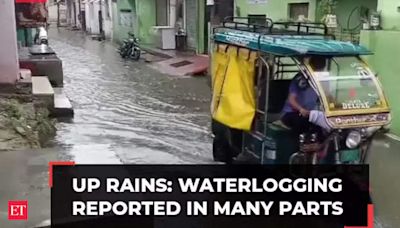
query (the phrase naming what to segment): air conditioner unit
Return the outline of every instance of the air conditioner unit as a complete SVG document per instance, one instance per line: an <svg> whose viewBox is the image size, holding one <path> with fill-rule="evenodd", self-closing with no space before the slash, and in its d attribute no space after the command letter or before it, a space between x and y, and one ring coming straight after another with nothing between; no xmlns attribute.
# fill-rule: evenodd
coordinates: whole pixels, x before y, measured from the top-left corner
<svg viewBox="0 0 400 228"><path fill-rule="evenodd" d="M153 26L153 31L155 44L158 48L166 50L176 49L175 38L175 28L171 26Z"/></svg>

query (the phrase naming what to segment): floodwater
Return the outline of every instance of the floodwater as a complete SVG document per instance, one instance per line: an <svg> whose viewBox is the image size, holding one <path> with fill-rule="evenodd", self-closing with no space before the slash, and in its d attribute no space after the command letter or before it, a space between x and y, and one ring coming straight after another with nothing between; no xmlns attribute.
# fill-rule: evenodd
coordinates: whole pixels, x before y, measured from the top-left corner
<svg viewBox="0 0 400 228"><path fill-rule="evenodd" d="M150 68L143 62L126 61L120 58L113 43L95 41L81 32L50 29L51 45L63 62L65 92L73 104L75 115L72 123L59 123L58 128L58 133L53 143L63 151L66 157L70 157L79 163L136 163L160 163L165 164L172 163L176 164L187 163L212 163L209 108L210 90L207 85L205 78L179 77L164 75Z"/></svg>
<svg viewBox="0 0 400 228"><path fill-rule="evenodd" d="M52 47L63 61L64 73L65 91L73 103L75 114L73 121L69 123L59 123L57 136L53 143L65 158L70 158L79 163L117 163L132 164L157 163L161 164L212 163L209 106L209 89L204 78L186 78L163 75L148 67L144 62L124 61L119 57L111 43L94 41L82 33L64 30L51 29L50 34ZM400 141L386 137L377 140L374 144L370 161L371 184L375 209L375 228L400 228L400 214L399 210L400 194L399 168L400 158Z"/></svg>

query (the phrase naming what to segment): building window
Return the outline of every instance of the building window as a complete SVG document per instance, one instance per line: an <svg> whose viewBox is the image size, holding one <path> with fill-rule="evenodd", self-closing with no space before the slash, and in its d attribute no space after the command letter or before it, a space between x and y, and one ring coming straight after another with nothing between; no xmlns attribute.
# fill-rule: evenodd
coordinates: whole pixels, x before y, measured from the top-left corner
<svg viewBox="0 0 400 228"><path fill-rule="evenodd" d="M128 27L132 27L133 24L132 19L133 21L132 12L130 9L121 9L119 14L120 18L119 19L119 23L121 26Z"/></svg>
<svg viewBox="0 0 400 228"><path fill-rule="evenodd" d="M248 17L248 22L249 24L253 24L264 25L266 22L266 15L264 14L249 14Z"/></svg>
<svg viewBox="0 0 400 228"><path fill-rule="evenodd" d="M309 3L290 3L288 4L289 14L289 19L294 20L298 20L307 19L308 17L309 7Z"/></svg>

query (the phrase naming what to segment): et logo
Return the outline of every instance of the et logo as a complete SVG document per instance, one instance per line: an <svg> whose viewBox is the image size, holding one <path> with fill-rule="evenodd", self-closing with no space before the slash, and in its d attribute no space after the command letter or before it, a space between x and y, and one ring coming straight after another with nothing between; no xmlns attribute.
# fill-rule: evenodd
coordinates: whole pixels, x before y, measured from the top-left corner
<svg viewBox="0 0 400 228"><path fill-rule="evenodd" d="M8 201L8 220L27 220L28 218L28 201Z"/></svg>

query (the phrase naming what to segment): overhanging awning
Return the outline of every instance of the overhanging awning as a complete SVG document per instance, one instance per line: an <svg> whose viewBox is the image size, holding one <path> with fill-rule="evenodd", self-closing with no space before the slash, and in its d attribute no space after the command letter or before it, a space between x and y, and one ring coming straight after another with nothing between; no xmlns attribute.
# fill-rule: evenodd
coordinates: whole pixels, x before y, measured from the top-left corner
<svg viewBox="0 0 400 228"><path fill-rule="evenodd" d="M45 3L48 1L46 0L15 0L16 3Z"/></svg>

